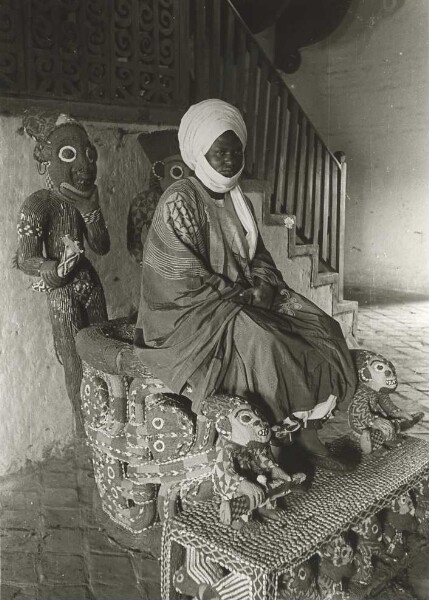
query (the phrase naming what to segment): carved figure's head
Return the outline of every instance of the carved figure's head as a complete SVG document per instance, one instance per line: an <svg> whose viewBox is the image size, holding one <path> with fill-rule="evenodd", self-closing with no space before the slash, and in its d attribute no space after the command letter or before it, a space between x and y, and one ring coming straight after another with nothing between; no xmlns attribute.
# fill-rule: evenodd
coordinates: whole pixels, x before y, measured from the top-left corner
<svg viewBox="0 0 429 600"><path fill-rule="evenodd" d="M393 392L396 388L398 384L396 370L392 362L381 355L367 350L352 350L352 352L358 372L359 381L363 383L376 392Z"/></svg>
<svg viewBox="0 0 429 600"><path fill-rule="evenodd" d="M180 154L176 130L163 130L147 133L143 133L138 136L138 140L152 165L152 175L154 180L160 187L164 192L170 185L176 181L189 176L192 172L184 162Z"/></svg>
<svg viewBox="0 0 429 600"><path fill-rule="evenodd" d="M369 516L352 528L354 531L366 541L377 542L381 542L382 538L382 528L380 522L376 516Z"/></svg>
<svg viewBox="0 0 429 600"><path fill-rule="evenodd" d="M63 187L82 197L89 197L94 189L97 172L97 152L95 147L90 141L84 127L77 122L63 115L54 121L53 117L47 117L42 114L36 115L32 114L24 116L24 130L37 142L34 151L34 157L37 162L39 173L46 174L47 187L61 194L61 187Z"/></svg>
<svg viewBox="0 0 429 600"><path fill-rule="evenodd" d="M250 405L247 401L240 397L223 395L217 395L211 397L206 400L202 409L204 414L209 418L214 420L216 429L221 437L242 446L247 446L252 443L264 444L268 443L271 437L271 430L267 421L260 411Z"/></svg>
<svg viewBox="0 0 429 600"><path fill-rule="evenodd" d="M286 589L291 593L291 597L301 596L301 594L307 592L314 583L315 579L315 574L310 561L306 561L289 569L281 578L281 587Z"/></svg>
<svg viewBox="0 0 429 600"><path fill-rule="evenodd" d="M323 558L328 558L334 566L341 567L352 563L354 555L352 547L346 540L342 533L330 542L324 545L318 553Z"/></svg>

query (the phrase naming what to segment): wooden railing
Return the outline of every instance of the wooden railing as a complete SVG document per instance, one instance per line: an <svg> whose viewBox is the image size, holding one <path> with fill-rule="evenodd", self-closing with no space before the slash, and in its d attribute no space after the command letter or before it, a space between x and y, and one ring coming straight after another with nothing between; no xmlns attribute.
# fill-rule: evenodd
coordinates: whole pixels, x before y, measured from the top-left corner
<svg viewBox="0 0 429 600"><path fill-rule="evenodd" d="M268 180L273 191L271 211L275 213L294 215L296 220L296 239L303 244L310 244L319 246L319 258L325 270L342 273L346 166L344 158L333 156L295 98L229 0L181 0L183 9L189 10L189 38L191 42L189 60L193 76L190 81L189 98L191 102L217 96L236 105L243 113L248 129L248 143L246 151L246 167L248 176Z"/></svg>
<svg viewBox="0 0 429 600"><path fill-rule="evenodd" d="M290 239L318 248L321 268L342 275L346 164L332 154L229 0L0 0L0 100L7 98L6 109L22 100L31 103L53 103L77 117L142 122L178 123L179 118L190 104L205 98L218 97L235 104L243 113L248 129L246 156L247 175L267 180L273 190L271 213L295 215L296 227Z"/></svg>

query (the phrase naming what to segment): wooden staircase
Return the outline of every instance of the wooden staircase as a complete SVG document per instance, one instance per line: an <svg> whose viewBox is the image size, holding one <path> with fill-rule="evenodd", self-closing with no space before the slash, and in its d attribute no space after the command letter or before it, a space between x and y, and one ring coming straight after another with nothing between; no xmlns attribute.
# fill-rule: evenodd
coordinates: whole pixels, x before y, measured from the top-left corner
<svg viewBox="0 0 429 600"><path fill-rule="evenodd" d="M309 279L310 289L330 288L332 299L328 307L323 301L323 308L338 318L352 320L345 333L352 336L356 325L357 304L343 300L344 244L344 228L346 185L346 163L344 154L331 152L232 4L230 0L131 0L93 3L88 1L42 3L38 0L13 0L2 5L4 27L0 37L0 50L5 59L0 62L0 98L10 115L28 106L66 111L77 118L118 122L176 124L189 105L205 98L216 97L229 101L241 110L248 128L248 144L246 150L246 176L251 180L266 181L266 189L262 224L267 235L283 241L282 256L301 264ZM279 232L285 230L285 218L292 227L286 230L287 238Z"/></svg>
<svg viewBox="0 0 429 600"><path fill-rule="evenodd" d="M311 288L330 287L331 304L322 307L339 320L351 345L355 345L354 339L357 317L357 303L343 299L344 247L344 227L347 167L344 152L333 154L329 149L234 7L230 0L185 0L189 15L190 39L194 41L188 60L195 77L190 83L190 103L211 97L219 97L237 106L243 114L248 130L248 144L246 150L246 173L249 179L263 181L267 183L262 221L264 232L267 238L267 227L277 226L285 229L285 219L290 227L287 231L288 258L307 257L311 263L310 276ZM311 293L317 303L321 294ZM276 231L277 242L271 250L278 245L280 233Z"/></svg>

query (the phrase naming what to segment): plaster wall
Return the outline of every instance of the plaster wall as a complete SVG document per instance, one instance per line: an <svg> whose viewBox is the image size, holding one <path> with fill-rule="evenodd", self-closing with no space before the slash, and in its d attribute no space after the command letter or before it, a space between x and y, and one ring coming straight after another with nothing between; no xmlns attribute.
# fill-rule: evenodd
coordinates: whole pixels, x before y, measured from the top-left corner
<svg viewBox="0 0 429 600"><path fill-rule="evenodd" d="M429 222L428 205L428 124L429 119L428 88L429 75L428 32L429 3L425 0L353 0L348 15L338 30L325 41L302 50L302 65L297 73L284 78L333 152L339 150L346 152L348 166L348 192L346 221L345 284L425 293L429 290L428 249ZM269 33L262 42L270 52Z"/></svg>
<svg viewBox="0 0 429 600"><path fill-rule="evenodd" d="M72 412L65 388L63 371L55 356L45 295L31 290L32 278L11 267L17 243L16 221L20 206L28 195L44 186L44 180L38 175L33 157L34 142L20 131L22 119L14 117L0 117L0 185L3 213L0 222L0 237L2 244L0 255L0 269L2 276L0 295L0 475L16 470L29 461L36 461L52 453L58 453L70 441L72 434ZM102 210L107 222L111 238L111 251L104 257L97 257L87 250L87 254L97 270L103 283L110 317L123 316L138 306L140 282L140 268L129 255L126 248L126 222L129 202L147 183L150 166L137 140L137 136L145 127L120 127L116 125L85 123L90 137L99 151L98 180Z"/></svg>

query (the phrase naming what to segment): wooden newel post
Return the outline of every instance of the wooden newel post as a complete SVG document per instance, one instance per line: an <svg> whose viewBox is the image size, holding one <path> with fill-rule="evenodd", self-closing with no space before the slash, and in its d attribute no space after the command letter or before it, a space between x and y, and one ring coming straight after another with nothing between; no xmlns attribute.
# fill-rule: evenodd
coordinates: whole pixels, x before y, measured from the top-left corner
<svg viewBox="0 0 429 600"><path fill-rule="evenodd" d="M340 199L338 221L338 261L339 283L339 301L343 301L344 281L344 260L345 238L345 216L346 194L347 166L345 152L339 151L334 154L341 166L341 172L339 196Z"/></svg>

